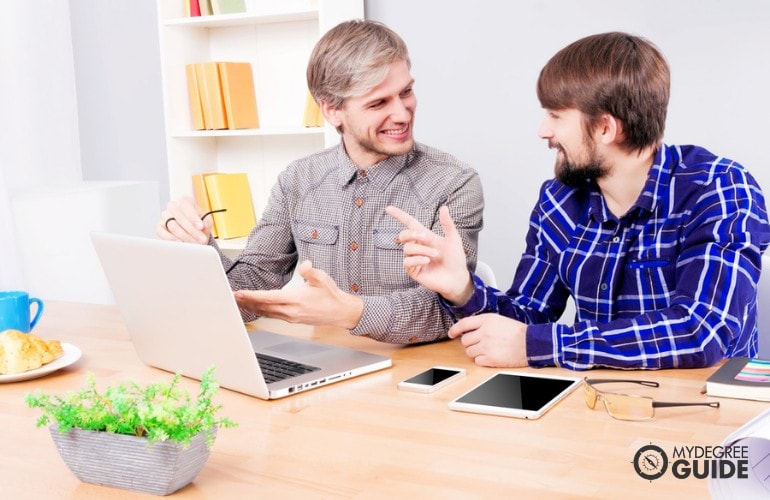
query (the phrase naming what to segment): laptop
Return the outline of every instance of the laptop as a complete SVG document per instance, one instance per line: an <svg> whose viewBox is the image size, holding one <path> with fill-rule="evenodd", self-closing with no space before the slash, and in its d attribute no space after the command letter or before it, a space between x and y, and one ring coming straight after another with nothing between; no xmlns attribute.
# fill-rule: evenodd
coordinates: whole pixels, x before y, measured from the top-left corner
<svg viewBox="0 0 770 500"><path fill-rule="evenodd" d="M91 238L105 274L138 356L145 364L199 380L210 366L215 365L214 375L221 387L264 399L276 399L392 366L392 360L384 356L265 331L247 332L218 254L211 246L107 233L93 232ZM267 367L277 364L278 368Z"/></svg>

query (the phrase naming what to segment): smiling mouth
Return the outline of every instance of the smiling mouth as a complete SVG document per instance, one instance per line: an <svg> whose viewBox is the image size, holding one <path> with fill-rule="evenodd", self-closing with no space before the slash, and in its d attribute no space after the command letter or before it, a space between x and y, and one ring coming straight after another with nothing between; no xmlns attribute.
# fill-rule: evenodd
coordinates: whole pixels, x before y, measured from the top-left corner
<svg viewBox="0 0 770 500"><path fill-rule="evenodd" d="M390 129L382 131L384 135L396 137L401 136L407 133L409 129L409 125L405 125L403 128L399 129Z"/></svg>

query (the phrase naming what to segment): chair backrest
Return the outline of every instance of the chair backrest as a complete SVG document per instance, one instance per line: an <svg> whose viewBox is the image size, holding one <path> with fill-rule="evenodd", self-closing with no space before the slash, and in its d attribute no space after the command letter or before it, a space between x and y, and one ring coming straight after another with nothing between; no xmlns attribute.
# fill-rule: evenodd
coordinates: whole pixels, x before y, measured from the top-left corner
<svg viewBox="0 0 770 500"><path fill-rule="evenodd" d="M480 260L478 260L476 265L475 274L479 277L484 281L486 285L491 286L497 289L497 284L494 273L491 267L486 263Z"/></svg>
<svg viewBox="0 0 770 500"><path fill-rule="evenodd" d="M757 299L758 321L758 341L759 357L765 359L770 359L770 255L762 255L762 270L758 284Z"/></svg>

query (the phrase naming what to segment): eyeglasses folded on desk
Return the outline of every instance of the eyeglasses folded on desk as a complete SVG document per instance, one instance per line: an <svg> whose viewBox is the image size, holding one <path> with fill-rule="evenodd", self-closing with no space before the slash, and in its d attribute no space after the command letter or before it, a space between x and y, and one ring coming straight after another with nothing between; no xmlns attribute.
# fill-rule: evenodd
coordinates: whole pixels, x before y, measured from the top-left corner
<svg viewBox="0 0 770 500"><path fill-rule="evenodd" d="M608 414L615 419L629 421L641 421L651 419L654 415L656 408L691 406L704 406L714 408L719 408L720 402L666 402L656 401L651 397L601 391L597 389L594 385L609 383L626 383L637 384L649 387L659 387L658 382L621 379L594 379L584 378L584 388L586 404L589 408L595 409L597 402L601 400Z"/></svg>

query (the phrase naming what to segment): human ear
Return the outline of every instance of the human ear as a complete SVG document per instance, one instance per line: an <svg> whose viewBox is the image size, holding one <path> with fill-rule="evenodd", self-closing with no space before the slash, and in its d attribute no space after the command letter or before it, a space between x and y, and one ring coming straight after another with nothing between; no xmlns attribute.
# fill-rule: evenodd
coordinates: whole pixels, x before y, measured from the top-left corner
<svg viewBox="0 0 770 500"><path fill-rule="evenodd" d="M596 131L600 139L603 144L610 144L614 142L620 142L623 137L623 130L622 123L615 117L609 114L604 114L600 119Z"/></svg>
<svg viewBox="0 0 770 500"><path fill-rule="evenodd" d="M342 123L342 109L340 108L331 106L327 101L321 101L319 105L322 113L326 121L332 125L336 128L340 127Z"/></svg>

